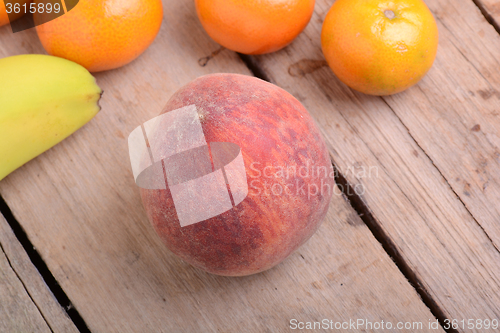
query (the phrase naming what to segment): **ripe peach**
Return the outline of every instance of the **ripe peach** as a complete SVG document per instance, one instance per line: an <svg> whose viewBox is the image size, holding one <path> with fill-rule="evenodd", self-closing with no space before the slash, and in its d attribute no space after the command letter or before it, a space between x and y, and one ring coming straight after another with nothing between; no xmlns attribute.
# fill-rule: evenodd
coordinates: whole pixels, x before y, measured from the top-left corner
<svg viewBox="0 0 500 333"><path fill-rule="evenodd" d="M231 74L215 74L198 78L176 92L168 102L162 114L185 107L195 105L204 135L207 143L228 142L240 146L248 189L248 195L231 209L219 215L191 225L181 227L170 189L141 189L142 200L148 216L158 234L169 249L181 258L194 266L218 275L237 276L247 275L263 271L277 265L311 237L320 225L326 213L334 188L333 171L326 146L317 127L307 111L294 97L279 87L253 77ZM157 135L167 133L162 127L157 126ZM191 207L198 210L203 205L194 202ZM200 193L198 199L203 202L207 193Z"/></svg>

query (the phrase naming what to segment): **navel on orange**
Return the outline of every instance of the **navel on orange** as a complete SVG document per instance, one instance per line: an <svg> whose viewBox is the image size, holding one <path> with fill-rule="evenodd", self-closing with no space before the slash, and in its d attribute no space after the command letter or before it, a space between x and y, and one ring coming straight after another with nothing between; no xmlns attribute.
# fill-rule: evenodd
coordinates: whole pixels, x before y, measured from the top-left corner
<svg viewBox="0 0 500 333"><path fill-rule="evenodd" d="M218 43L231 50L246 54L262 54L276 51L284 47L294 40L307 25L313 13L315 0L195 0L198 16L204 28L210 37Z"/></svg>
<svg viewBox="0 0 500 333"><path fill-rule="evenodd" d="M75 7L61 17L40 25L36 29L41 42L45 49L49 54L77 62L92 72L97 72L117 68L129 63L145 51L148 46L152 43L160 28L163 16L162 1L157 0L82 0ZM39 14L34 14L35 24L38 19L44 20Z"/></svg>
<svg viewBox="0 0 500 333"><path fill-rule="evenodd" d="M400 92L417 83L430 69L435 59L438 45L438 29L431 12L422 0L394 0L390 1L376 0L337 0L333 5L327 15L323 24L321 40L323 52L330 67L340 80L352 88L367 94L376 95L387 95Z"/></svg>

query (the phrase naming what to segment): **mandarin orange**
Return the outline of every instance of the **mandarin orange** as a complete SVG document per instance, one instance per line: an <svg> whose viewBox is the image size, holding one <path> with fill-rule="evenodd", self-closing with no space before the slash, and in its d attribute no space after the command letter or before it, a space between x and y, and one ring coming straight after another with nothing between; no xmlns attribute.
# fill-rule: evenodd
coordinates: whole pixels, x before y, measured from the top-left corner
<svg viewBox="0 0 500 333"><path fill-rule="evenodd" d="M338 78L347 85L356 90L373 95L387 95L400 92L417 83L431 68L436 56L438 44L438 29L434 17L426 5L422 0L337 0L330 9L324 21L321 39L323 52L329 65Z"/></svg>
<svg viewBox="0 0 500 333"><path fill-rule="evenodd" d="M290 43L299 35L309 22L313 12L315 0L195 0L198 16L204 28L210 37L218 43L231 50L246 54L262 54L277 51Z"/></svg>
<svg viewBox="0 0 500 333"><path fill-rule="evenodd" d="M80 64L92 72L96 72L118 68L131 62L144 52L153 41L159 31L163 16L162 0L86 0L80 2L71 10L64 15L52 21L39 25L36 29L42 45L49 54L67 59ZM39 14L34 14L35 23L44 18Z"/></svg>

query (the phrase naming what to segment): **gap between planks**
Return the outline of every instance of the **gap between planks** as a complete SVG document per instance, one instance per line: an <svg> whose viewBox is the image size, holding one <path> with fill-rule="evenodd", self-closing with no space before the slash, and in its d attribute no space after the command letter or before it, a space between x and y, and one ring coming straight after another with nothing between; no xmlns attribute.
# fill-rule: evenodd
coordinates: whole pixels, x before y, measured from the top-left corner
<svg viewBox="0 0 500 333"><path fill-rule="evenodd" d="M13 215L11 210L1 195L0 196L0 213L6 220L13 232L15 236L26 252L31 262L35 267L54 296L60 305L67 314L79 332L86 333L91 333L87 325L64 291L50 271L38 252L29 239L21 225ZM24 288L35 305L50 329L53 332L52 328L36 303L27 289L26 286L12 265L9 258L6 253L7 261L23 285ZM0 249L5 253L1 243L0 245Z"/></svg>
<svg viewBox="0 0 500 333"><path fill-rule="evenodd" d="M488 23L490 23L496 31L500 34L500 25L496 21L493 16L489 13L487 8L486 7L481 1L482 0L472 0L473 3L477 6Z"/></svg>

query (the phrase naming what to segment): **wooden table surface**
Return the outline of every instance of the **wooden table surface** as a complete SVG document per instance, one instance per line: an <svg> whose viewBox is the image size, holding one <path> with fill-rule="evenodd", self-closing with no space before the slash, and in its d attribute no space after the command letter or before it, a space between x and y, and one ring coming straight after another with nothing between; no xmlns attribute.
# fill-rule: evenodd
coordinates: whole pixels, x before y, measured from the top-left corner
<svg viewBox="0 0 500 333"><path fill-rule="evenodd" d="M293 332L294 323L328 320L345 332L499 332L485 327L485 320L500 320L500 87L500 6L496 0L426 0L439 25L440 43L436 62L426 77L416 86L392 97L373 97L354 92L341 83L326 65L320 47L321 23L334 0L317 0L314 16L305 31L289 46L274 54L250 57L222 49L207 36L197 19L193 0L164 0L164 23L154 43L140 58L123 68L94 75L105 92L101 101L102 110L90 123L62 143L0 181L0 243L0 332ZM238 278L217 277L189 266L166 249L147 220L129 164L127 136L138 125L154 117L177 89L199 76L220 71L260 76L289 91L305 105L319 126L330 150L332 163L339 172L338 186L351 196L335 194L327 216L318 233L282 264L261 274ZM45 53L33 29L13 34L8 26L0 28L0 57L29 53ZM346 326L359 320L372 322L372 326ZM448 328L447 321L457 320L458 328ZM379 325L390 322L393 329ZM442 325L434 327L437 318Z"/></svg>

